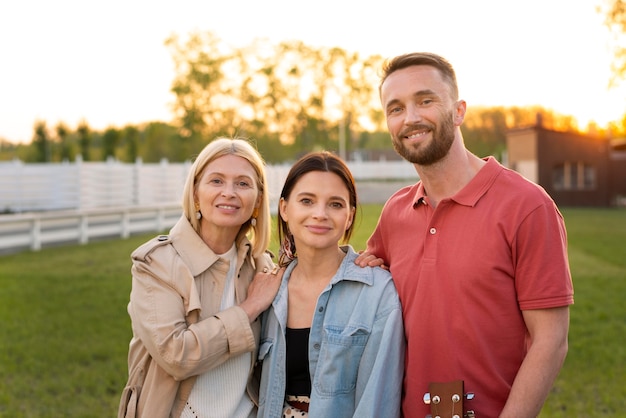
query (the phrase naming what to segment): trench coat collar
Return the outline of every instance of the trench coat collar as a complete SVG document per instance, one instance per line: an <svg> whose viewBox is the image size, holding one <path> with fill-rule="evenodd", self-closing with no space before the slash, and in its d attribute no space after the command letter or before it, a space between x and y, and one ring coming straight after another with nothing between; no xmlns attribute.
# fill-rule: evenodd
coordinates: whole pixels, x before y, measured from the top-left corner
<svg viewBox="0 0 626 418"><path fill-rule="evenodd" d="M183 214L170 231L170 237L173 246L183 261L188 267L193 276L197 276L205 271L215 263L220 260L220 257L212 251L193 228L186 217ZM250 256L251 252L251 244L247 237L240 235L237 238L238 266L242 265L244 259ZM254 262L251 259L253 267Z"/></svg>

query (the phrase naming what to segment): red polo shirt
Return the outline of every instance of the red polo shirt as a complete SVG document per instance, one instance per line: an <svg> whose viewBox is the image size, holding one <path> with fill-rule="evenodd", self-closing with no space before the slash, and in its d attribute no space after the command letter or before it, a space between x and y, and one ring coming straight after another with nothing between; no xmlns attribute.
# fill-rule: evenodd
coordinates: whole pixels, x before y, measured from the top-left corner
<svg viewBox="0 0 626 418"><path fill-rule="evenodd" d="M498 416L506 401L516 374L527 350L527 332L521 310L566 306L573 303L573 289L567 257L566 234L563 218L550 197L540 187L501 165L492 157L465 188L451 198L442 200L435 210L429 205L421 182L400 190L390 198L383 210L377 227L368 242L368 251L382 257L389 266L402 302L406 336L408 341L403 403L403 417L423 417L431 411L421 400L430 383L464 379L466 391L475 393L475 399L465 405L481 417Z"/></svg>

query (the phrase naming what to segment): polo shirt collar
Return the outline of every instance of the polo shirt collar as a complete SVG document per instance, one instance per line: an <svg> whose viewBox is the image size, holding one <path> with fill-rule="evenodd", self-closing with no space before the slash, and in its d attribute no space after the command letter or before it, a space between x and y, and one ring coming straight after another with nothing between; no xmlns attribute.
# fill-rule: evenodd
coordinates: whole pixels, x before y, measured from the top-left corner
<svg viewBox="0 0 626 418"><path fill-rule="evenodd" d="M413 206L414 208L418 206L420 204L425 204L427 203L426 198L427 195L424 187L422 182L420 180L414 187L416 188L415 192L415 196L413 200Z"/></svg>
<svg viewBox="0 0 626 418"><path fill-rule="evenodd" d="M490 156L483 159L486 163L478 172L470 182L455 195L449 199L461 205L472 207L480 200L489 189L504 168L496 161L494 157ZM421 181L417 185L413 207L417 207L418 204L424 204L427 194Z"/></svg>

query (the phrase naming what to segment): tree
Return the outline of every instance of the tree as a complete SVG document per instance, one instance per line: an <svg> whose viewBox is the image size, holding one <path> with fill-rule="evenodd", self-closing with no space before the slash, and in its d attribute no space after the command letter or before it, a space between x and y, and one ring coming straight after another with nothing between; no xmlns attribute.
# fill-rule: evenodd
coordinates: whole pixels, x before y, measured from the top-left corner
<svg viewBox="0 0 626 418"><path fill-rule="evenodd" d="M192 157L185 152L184 153L183 148L184 143L181 139L176 128L163 122L150 122L145 126L141 135L143 141L140 155L145 162L158 162L162 159L166 158L172 161L183 161ZM198 145L196 153L203 147ZM186 141L191 141L191 138L186 138Z"/></svg>
<svg viewBox="0 0 626 418"><path fill-rule="evenodd" d="M77 127L77 131L80 151L83 161L90 161L90 153L91 143L92 137L90 128L86 120L82 120Z"/></svg>
<svg viewBox="0 0 626 418"><path fill-rule="evenodd" d="M624 36L626 33L626 0L603 0L603 4L598 7L598 11L605 16L605 24L609 30L613 35L614 47L614 59L612 66L613 76L611 80L612 85L619 83L626 75L626 37Z"/></svg>
<svg viewBox="0 0 626 418"><path fill-rule="evenodd" d="M71 161L74 157L71 145L68 138L70 132L67 126L63 122L59 122L56 126L56 133L60 148L60 157L61 161Z"/></svg>
<svg viewBox="0 0 626 418"><path fill-rule="evenodd" d="M337 148L338 124L343 123L348 131L363 129L363 125L376 126L380 119L373 123L370 119L372 105L377 99L376 88L378 80L376 72L382 61L381 57L362 58L339 48L315 48L298 41L283 42L275 45L263 40L256 40L250 45L240 48L229 47L210 32L194 32L184 42L177 36L173 36L165 42L172 52L176 70L172 91L176 96L174 109L184 137L197 134L207 139L220 135L253 136L257 138L278 139L283 145L301 141L300 146L308 149L320 140L328 145L330 140Z"/></svg>
<svg viewBox="0 0 626 418"><path fill-rule="evenodd" d="M103 154L104 160L111 158L116 158L116 149L121 137L120 131L115 128L111 127L106 129L103 135Z"/></svg>
<svg viewBox="0 0 626 418"><path fill-rule="evenodd" d="M36 154L35 158L36 162L49 162L51 159L51 147L49 135L45 121L41 120L35 122L34 129L34 135L33 142L35 146L36 150Z"/></svg>
<svg viewBox="0 0 626 418"><path fill-rule="evenodd" d="M220 39L211 32L194 32L184 43L176 34L165 40L165 45L170 49L174 61L176 74L171 89L176 96L174 107L174 112L181 124L181 136L186 137L207 134L210 129L214 131L228 130L224 117L228 107L228 98L231 93L225 84L220 82L225 79L222 66L230 57L222 52Z"/></svg>
<svg viewBox="0 0 626 418"><path fill-rule="evenodd" d="M126 158L125 158L127 162L134 162L139 156L139 141L140 133L137 127L130 125L123 128L121 136L126 148Z"/></svg>

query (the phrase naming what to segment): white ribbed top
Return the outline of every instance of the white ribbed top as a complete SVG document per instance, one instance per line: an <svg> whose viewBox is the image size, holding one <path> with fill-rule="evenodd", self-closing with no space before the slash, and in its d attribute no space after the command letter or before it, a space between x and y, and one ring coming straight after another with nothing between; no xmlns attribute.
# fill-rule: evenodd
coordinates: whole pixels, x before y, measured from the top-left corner
<svg viewBox="0 0 626 418"><path fill-rule="evenodd" d="M181 414L181 418L247 418L253 415L254 404L247 395L246 389L252 353L244 353L227 361L215 368L203 374L198 376L191 393L186 406ZM237 256L236 248L234 245L227 253L220 255L229 266L229 271L227 275L221 302L221 311L235 305L235 279Z"/></svg>

